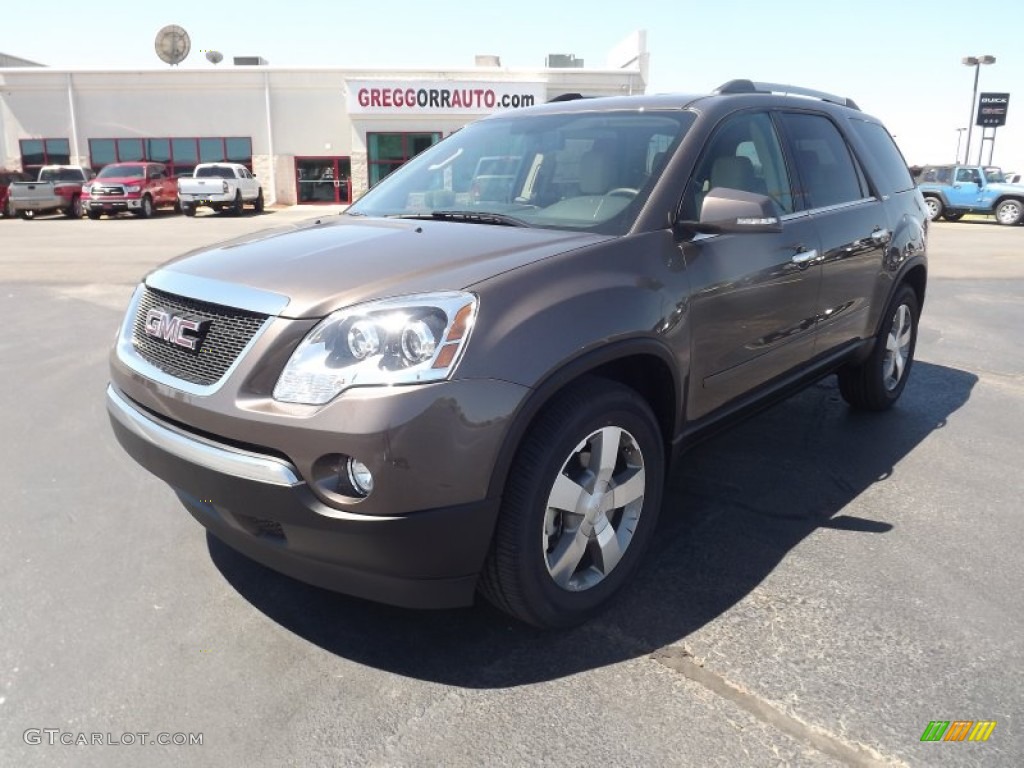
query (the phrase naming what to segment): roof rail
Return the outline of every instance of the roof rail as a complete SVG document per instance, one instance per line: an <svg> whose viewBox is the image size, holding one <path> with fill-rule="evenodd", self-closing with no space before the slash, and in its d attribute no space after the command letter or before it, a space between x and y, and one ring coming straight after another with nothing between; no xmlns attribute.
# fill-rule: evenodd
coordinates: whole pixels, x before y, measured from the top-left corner
<svg viewBox="0 0 1024 768"><path fill-rule="evenodd" d="M762 93L791 94L813 98L851 108L860 111L859 107L852 99L816 90L795 86L774 83L756 82L745 79L734 79L717 88L714 93L721 94Z"/></svg>
<svg viewBox="0 0 1024 768"><path fill-rule="evenodd" d="M550 99L549 99L547 103L563 102L577 100L587 98L591 98L575 92L571 92L569 93L564 93Z"/></svg>

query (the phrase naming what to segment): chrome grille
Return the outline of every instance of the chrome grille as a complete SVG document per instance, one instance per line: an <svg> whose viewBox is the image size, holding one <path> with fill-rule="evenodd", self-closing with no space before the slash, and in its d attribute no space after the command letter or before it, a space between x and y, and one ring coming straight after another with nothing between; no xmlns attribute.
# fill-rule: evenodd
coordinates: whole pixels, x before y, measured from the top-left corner
<svg viewBox="0 0 1024 768"><path fill-rule="evenodd" d="M140 356L169 375L197 385L209 386L220 380L265 321L268 315L255 313L182 297L145 287L138 304L133 326L133 346ZM210 321L209 330L199 349L198 354L145 332L146 313L155 308L166 310L173 314L184 315L204 321Z"/></svg>
<svg viewBox="0 0 1024 768"><path fill-rule="evenodd" d="M125 194L123 185L113 185L109 186L105 185L94 185L92 189L92 194L98 196L106 195L115 196L122 196Z"/></svg>

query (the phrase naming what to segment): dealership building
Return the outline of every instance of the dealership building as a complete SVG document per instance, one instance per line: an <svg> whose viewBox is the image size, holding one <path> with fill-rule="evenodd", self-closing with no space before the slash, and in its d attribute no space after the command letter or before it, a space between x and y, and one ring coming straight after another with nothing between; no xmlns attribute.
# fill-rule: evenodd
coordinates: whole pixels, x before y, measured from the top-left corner
<svg viewBox="0 0 1024 768"><path fill-rule="evenodd" d="M409 69L383 70L273 67L258 57L235 58L235 64L200 68L167 67L147 70L50 69L0 54L0 167L32 173L47 164L79 164L98 170L113 162L149 160L165 163L178 175L189 174L198 162L231 161L246 164L264 183L268 204L347 203L423 149L481 116L545 102L569 93L600 96L644 93L647 82L646 33L638 30L614 48L603 68L588 68L572 55L550 55L541 69L503 68L497 56L478 56L475 66L457 70Z"/></svg>

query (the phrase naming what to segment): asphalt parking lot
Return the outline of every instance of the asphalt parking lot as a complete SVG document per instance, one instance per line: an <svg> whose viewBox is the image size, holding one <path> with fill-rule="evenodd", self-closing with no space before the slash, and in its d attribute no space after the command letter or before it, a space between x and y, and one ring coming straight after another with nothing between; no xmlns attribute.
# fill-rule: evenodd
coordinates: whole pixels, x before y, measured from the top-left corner
<svg viewBox="0 0 1024 768"><path fill-rule="evenodd" d="M407 612L332 594L276 575L208 538L166 487L133 464L112 438L104 406L107 353L131 290L143 273L167 258L211 242L334 212L294 208L238 217L158 215L155 219L0 221L0 361L0 486L5 490L0 562L0 766L275 765L830 766L835 765L1018 766L1024 755L1024 521L1020 509L1024 494L1024 230L982 221L931 226L929 286L913 373L898 408L882 416L851 413L843 404L832 378L692 450L672 474L655 550L623 598L601 619L570 632L542 633L518 625L486 606L447 612ZM933 720L996 720L985 743L920 742ZM202 734L202 745L148 745L160 734ZM61 734L102 734L102 744L61 745Z"/></svg>

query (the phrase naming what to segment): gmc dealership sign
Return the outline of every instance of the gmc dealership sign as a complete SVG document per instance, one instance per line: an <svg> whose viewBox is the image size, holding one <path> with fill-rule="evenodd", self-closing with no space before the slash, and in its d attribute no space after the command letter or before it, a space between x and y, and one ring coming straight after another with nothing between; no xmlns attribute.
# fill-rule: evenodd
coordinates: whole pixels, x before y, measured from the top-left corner
<svg viewBox="0 0 1024 768"><path fill-rule="evenodd" d="M347 80L345 88L349 114L407 115L424 114L479 115L507 109L513 109L544 103L546 90L543 83L521 82L459 81L432 81L420 80L400 81L378 80Z"/></svg>
<svg viewBox="0 0 1024 768"><path fill-rule="evenodd" d="M1005 125L1008 108L1009 93L982 93L979 97L976 125L988 127L999 127Z"/></svg>

